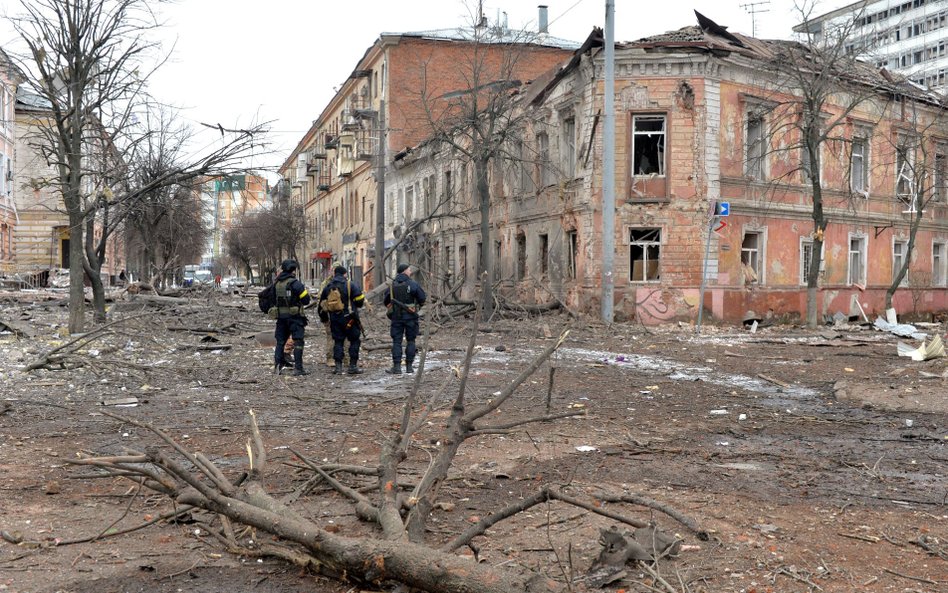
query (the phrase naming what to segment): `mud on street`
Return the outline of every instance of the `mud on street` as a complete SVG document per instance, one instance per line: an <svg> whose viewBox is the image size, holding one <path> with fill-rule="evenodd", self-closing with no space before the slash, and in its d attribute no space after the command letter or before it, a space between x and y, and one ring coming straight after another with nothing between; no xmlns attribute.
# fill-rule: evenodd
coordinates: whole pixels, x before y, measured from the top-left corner
<svg viewBox="0 0 948 593"><path fill-rule="evenodd" d="M486 402L569 325L572 329L564 346L519 389L503 417L579 411L582 415L479 436L462 446L426 534L432 545L448 540L482 517L550 485L579 497L605 492L648 497L690 518L711 536L706 540L665 512L625 503L603 503L602 508L656 524L684 539L679 557L661 559L655 569L674 590L700 592L940 592L948 587L948 358L919 362L896 356L896 341L917 342L855 325L811 331L789 326L762 328L753 334L739 327L709 327L698 337L691 327L601 326L552 314L497 319L479 331L469 386L471 399ZM254 409L271 459L265 485L326 530L355 537L372 535L375 528L359 521L342 498L324 487L307 485L312 475L289 448L314 459L349 464L377 464L380 444L396 422L413 378L388 376L387 325L381 312L366 314L365 375L334 377L324 363L321 327L311 322L306 357L313 374L302 378L272 375L272 351L255 337L273 328L244 295L223 296L210 307L204 298L185 305L135 301L117 303L111 319L125 319L76 351L28 373L21 370L66 343L64 294L19 292L0 295L0 400L0 590L21 593L359 591L264 555L230 553L209 533L216 521L209 513L195 512L166 521L173 504L124 480L65 463L79 453L112 454L157 444L150 432L102 414L107 411L150 422L193 451L203 452L227 473L247 465L247 412ZM617 524L609 518L554 501L534 507L491 528L462 553L490 566L523 566L563 582L574 578L573 591L594 589L581 579L599 553L599 530ZM470 335L468 318L440 324L432 336L422 392L440 405L417 440L410 467L420 474L458 386L458 371ZM660 591L654 577L630 564L626 574L603 590ZM236 536L249 547L272 540L267 533L242 528ZM932 325L922 331L945 336L945 325Z"/></svg>

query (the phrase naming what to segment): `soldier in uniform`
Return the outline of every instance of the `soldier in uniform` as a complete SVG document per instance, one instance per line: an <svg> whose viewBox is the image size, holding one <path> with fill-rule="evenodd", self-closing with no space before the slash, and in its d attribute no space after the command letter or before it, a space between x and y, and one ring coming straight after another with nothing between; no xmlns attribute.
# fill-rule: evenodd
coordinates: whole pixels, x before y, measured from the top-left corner
<svg viewBox="0 0 948 593"><path fill-rule="evenodd" d="M385 295L384 300L390 321L390 334L393 340L392 349L393 366L385 372L392 374L401 374L402 346L403 339L407 342L404 353L407 373L414 373L413 363L416 353L416 338L419 332L419 310L426 300L426 294L417 282L411 279L412 270L409 264L401 263L397 268L397 274Z"/></svg>
<svg viewBox="0 0 948 593"><path fill-rule="evenodd" d="M287 341L291 336L293 341L293 375L299 376L308 374L303 367L304 336L307 320L303 311L304 307L310 303L311 298L304 284L295 277L299 265L295 260L289 259L283 262L275 283L277 315L275 330L276 345L275 350L275 372L279 374L283 368L291 366L287 360L284 352Z"/></svg>
<svg viewBox="0 0 948 593"><path fill-rule="evenodd" d="M330 328L334 342L333 350L334 374L342 374L345 345L345 340L349 341L348 355L349 359L348 374L360 374L364 372L358 366L362 327L357 310L365 305L365 297L360 286L347 278L347 269L341 265L334 268L334 277L322 290L320 296L320 308L329 315Z"/></svg>

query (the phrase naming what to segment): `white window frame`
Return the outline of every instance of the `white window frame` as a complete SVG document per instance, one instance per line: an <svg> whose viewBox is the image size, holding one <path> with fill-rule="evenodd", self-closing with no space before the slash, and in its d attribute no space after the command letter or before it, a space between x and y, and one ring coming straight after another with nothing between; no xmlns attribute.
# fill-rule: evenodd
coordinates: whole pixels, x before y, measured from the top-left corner
<svg viewBox="0 0 948 593"><path fill-rule="evenodd" d="M766 228L752 227L747 227L743 229L740 253L740 260L743 267L745 251L756 256L756 265L751 261L751 265L758 279L753 284L760 286L766 284ZM744 242L749 235L757 235L757 244L756 248L752 250L744 248Z"/></svg>
<svg viewBox="0 0 948 593"><path fill-rule="evenodd" d="M868 197L870 190L870 181L869 170L871 153L870 144L871 135L864 131L860 131L854 134L850 155L850 187L853 192L863 196ZM861 141L863 147L863 151L859 156L862 162L861 181L863 188L857 188L855 182L855 168L853 163L857 157L856 146L856 141Z"/></svg>
<svg viewBox="0 0 948 593"><path fill-rule="evenodd" d="M898 269L900 269L908 256L908 240L900 237L893 237L891 245L892 263L892 274L890 280L894 280ZM899 285L900 286L909 286L910 266Z"/></svg>
<svg viewBox="0 0 948 593"><path fill-rule="evenodd" d="M907 204L910 208L905 212L915 212L916 199L914 167L915 159L915 146L911 137L903 134L898 136L896 144L895 173L895 196ZM904 179L906 186L907 193L900 188Z"/></svg>
<svg viewBox="0 0 948 593"><path fill-rule="evenodd" d="M948 145L940 144L936 145L933 167L933 187L935 195L935 199L943 203L948 203Z"/></svg>
<svg viewBox="0 0 948 593"><path fill-rule="evenodd" d="M744 135L743 152L744 172L746 176L757 181L766 181L769 171L767 153L767 119L760 105L756 105L745 111L744 117ZM760 146L760 155L756 157L753 164L751 160L750 123L755 120L759 120L760 124L759 138L752 144Z"/></svg>
<svg viewBox="0 0 948 593"><path fill-rule="evenodd" d="M660 178L667 176L666 165L666 161L668 150L668 118L666 113L645 113L643 114L637 114L632 116L632 141L629 165L632 170L632 176L647 177L655 176ZM652 137L655 136L661 136L661 154L656 156L656 165L658 169L658 173L640 174L635 170L636 139L640 137ZM662 121L661 131L655 131L649 130L637 131L636 126L637 122L655 121Z"/></svg>
<svg viewBox="0 0 948 593"><path fill-rule="evenodd" d="M629 227L627 231L629 250L629 280L630 284L646 284L657 283L661 281L661 264L662 241L663 231L662 227ZM633 247L641 247L643 256L642 279L636 279L634 276L634 266L632 258L632 251ZM657 248L657 277L649 279L648 276L649 252L649 248ZM645 241L641 240L633 240L632 232L641 232L646 233L657 232L657 239Z"/></svg>
<svg viewBox="0 0 948 593"><path fill-rule="evenodd" d="M807 275L808 259L806 255L808 246L811 252L814 241L811 237L804 236L800 238L800 249L799 282L801 286L807 286ZM825 258L826 244L825 241L821 244L821 250L820 269L819 276L821 281L825 273Z"/></svg>
<svg viewBox="0 0 948 593"><path fill-rule="evenodd" d="M932 243L932 286L943 287L948 286L948 242L935 239ZM939 257L936 258L936 251L939 251Z"/></svg>
<svg viewBox="0 0 948 593"><path fill-rule="evenodd" d="M538 175L538 187L541 188L547 187L553 183L552 166L550 155L550 151L549 134L545 131L541 131L536 134L535 138L537 149Z"/></svg>
<svg viewBox="0 0 948 593"><path fill-rule="evenodd" d="M867 276L868 235L853 233L849 233L847 241L847 285L851 286L855 285L866 286ZM859 254L859 259L860 273L858 278L853 278L853 268L852 263L854 254ZM859 241L860 251L853 251L852 245L854 241Z"/></svg>

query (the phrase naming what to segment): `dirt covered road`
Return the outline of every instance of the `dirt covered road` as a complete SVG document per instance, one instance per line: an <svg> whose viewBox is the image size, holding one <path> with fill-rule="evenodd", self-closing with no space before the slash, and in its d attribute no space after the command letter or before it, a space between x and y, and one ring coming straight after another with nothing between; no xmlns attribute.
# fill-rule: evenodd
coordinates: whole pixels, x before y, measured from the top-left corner
<svg viewBox="0 0 948 593"><path fill-rule="evenodd" d="M737 327L711 327L700 337L690 327L589 326L559 314L539 317L496 320L480 331L471 373L470 399L486 402L568 325L573 329L563 347L528 380L496 420L572 411L584 414L479 437L462 447L428 529L431 544L445 542L481 517L550 485L579 498L626 494L650 499L689 518L711 535L708 540L657 507L602 502L602 509L648 521L684 539L680 557L658 562L663 583L635 566L605 590L723 592L948 592L948 358L918 363L896 356L896 336L850 325L813 332L795 327L771 327L752 334ZM172 503L129 482L65 463L80 453L113 454L157 444L150 432L102 414L108 411L151 422L193 451L202 451L229 473L246 466L247 411L255 410L269 451L268 489L332 532L356 537L374 534L337 494L310 484L311 475L288 448L313 459L352 464L377 464L380 444L395 425L412 378L388 376L384 317L370 313L364 375L333 377L323 363L320 327L311 326L306 359L315 374L300 378L271 375L271 352L255 338L269 327L244 296L225 296L216 303L122 305L112 319L126 319L76 351L28 373L21 370L68 343L61 294L11 292L0 296L0 319L30 333L0 332L0 592L230 592L357 591L353 586L321 578L263 554L230 554L210 532L220 527L217 519L199 511L165 521ZM585 591L583 576L599 553L598 534L616 521L553 501L516 515L476 539L477 561L500 567L526 567ZM415 444L407 478L423 470L459 383L457 373L470 332L467 318L437 327L422 391L440 406ZM236 537L250 551L271 540L267 534L245 528ZM929 326L923 332L945 335L945 326Z"/></svg>

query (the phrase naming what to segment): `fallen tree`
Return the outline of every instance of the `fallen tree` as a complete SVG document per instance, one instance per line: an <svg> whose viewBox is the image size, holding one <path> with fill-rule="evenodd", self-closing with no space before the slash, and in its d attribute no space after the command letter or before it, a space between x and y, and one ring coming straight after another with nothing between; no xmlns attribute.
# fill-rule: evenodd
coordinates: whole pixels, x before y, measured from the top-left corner
<svg viewBox="0 0 948 593"><path fill-rule="evenodd" d="M476 345L479 315L474 315L471 336L463 363L426 400L419 397L424 375L427 341L421 351L418 372L402 406L400 422L381 447L377 465L365 466L316 462L290 449L313 474L308 484L322 483L351 502L355 515L378 528L378 536L350 537L339 535L291 507L298 496L280 500L268 493L264 480L268 466L266 448L254 412L250 412L250 438L247 443L247 469L231 477L205 455L189 451L162 430L145 421L102 412L118 420L146 429L158 437L159 444L118 456L84 456L71 463L95 467L109 475L127 478L146 488L172 498L176 504L209 511L220 518L220 527L207 528L232 553L277 556L331 577L361 584L374 584L395 581L416 590L444 593L508 593L561 590L564 584L552 578L511 567L500 568L474 562L454 552L466 547L476 551L473 541L495 524L537 505L553 501L575 506L633 527L646 528L650 524L606 508L594 498L586 499L551 485L541 486L536 493L487 515L461 533L442 542L429 542L428 521L460 447L471 439L490 434L503 434L533 423L583 415L582 409L488 422L567 339L568 330L531 360L508 385L483 402L470 402L469 374ZM425 472L409 487L404 464L420 431L431 426L430 416L439 406L439 397L452 382L457 382L457 395L450 400L450 411ZM238 542L234 522L276 535L280 542L248 547ZM347 477L374 480L371 489L346 484ZM667 507L656 502L652 506L668 512ZM640 497L636 502L649 506L650 501Z"/></svg>

